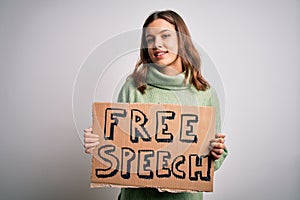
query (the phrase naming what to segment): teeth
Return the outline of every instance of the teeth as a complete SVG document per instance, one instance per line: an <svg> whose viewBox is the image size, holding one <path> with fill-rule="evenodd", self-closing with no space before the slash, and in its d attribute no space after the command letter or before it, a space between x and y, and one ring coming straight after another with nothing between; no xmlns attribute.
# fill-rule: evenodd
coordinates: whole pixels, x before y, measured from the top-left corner
<svg viewBox="0 0 300 200"><path fill-rule="evenodd" d="M164 52L158 52L160 53L155 53L156 56L160 56L166 53Z"/></svg>

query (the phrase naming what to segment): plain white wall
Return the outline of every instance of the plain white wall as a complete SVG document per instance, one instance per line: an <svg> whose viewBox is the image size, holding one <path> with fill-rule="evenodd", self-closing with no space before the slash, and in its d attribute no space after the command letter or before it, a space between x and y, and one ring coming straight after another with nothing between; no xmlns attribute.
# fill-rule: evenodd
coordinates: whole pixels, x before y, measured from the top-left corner
<svg viewBox="0 0 300 200"><path fill-rule="evenodd" d="M216 65L222 79L225 92L225 120L223 130L227 135L229 154L222 167L215 175L215 191L205 195L205 199L288 199L299 199L300 177L298 170L300 166L300 152L298 146L300 135L300 76L300 2L296 0L267 0L241 1L237 0L219 1L112 1L8 1L0 1L0 54L1 70L0 88L1 96L0 183L0 199L116 199L119 190L110 188L102 189L89 189L90 156L84 154L81 140L73 121L72 104L73 85L78 71L84 60L95 47L112 36L131 30L140 28L147 15L156 10L174 9L184 18L190 29L193 39L201 45ZM91 120L87 118L82 124L89 126ZM123 66L130 71L133 66Z"/></svg>

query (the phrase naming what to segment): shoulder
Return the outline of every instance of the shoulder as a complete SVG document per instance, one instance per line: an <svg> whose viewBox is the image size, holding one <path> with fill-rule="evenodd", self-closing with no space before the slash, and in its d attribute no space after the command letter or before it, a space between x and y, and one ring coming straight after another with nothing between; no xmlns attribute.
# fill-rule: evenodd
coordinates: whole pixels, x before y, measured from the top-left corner
<svg viewBox="0 0 300 200"><path fill-rule="evenodd" d="M210 106L217 106L219 103L218 96L216 91L213 87L209 87L211 88L207 89L207 93L209 94L207 94L209 98L209 102Z"/></svg>
<svg viewBox="0 0 300 200"><path fill-rule="evenodd" d="M130 98L131 100L132 95L133 95L138 91L135 85L134 80L132 77L128 77L125 82L121 88L121 89L118 96L118 102L120 102L127 103L131 101Z"/></svg>
<svg viewBox="0 0 300 200"><path fill-rule="evenodd" d="M192 86L192 90L193 89L195 93L202 95L210 96L212 95L216 95L216 90L211 86L209 87L205 90L197 90L195 86Z"/></svg>
<svg viewBox="0 0 300 200"><path fill-rule="evenodd" d="M134 80L132 77L128 77L122 87L121 90L121 91L125 90L124 91L132 90L136 89L135 85Z"/></svg>
<svg viewBox="0 0 300 200"><path fill-rule="evenodd" d="M206 90L208 94L210 97L211 98L217 98L217 93L215 89L216 88L213 88L212 86L210 87Z"/></svg>
<svg viewBox="0 0 300 200"><path fill-rule="evenodd" d="M194 93L194 95L195 93L198 101L198 104L204 106L213 106L218 102L218 98L216 90L212 87L210 87L203 91L202 90L198 90L194 87L192 88Z"/></svg>

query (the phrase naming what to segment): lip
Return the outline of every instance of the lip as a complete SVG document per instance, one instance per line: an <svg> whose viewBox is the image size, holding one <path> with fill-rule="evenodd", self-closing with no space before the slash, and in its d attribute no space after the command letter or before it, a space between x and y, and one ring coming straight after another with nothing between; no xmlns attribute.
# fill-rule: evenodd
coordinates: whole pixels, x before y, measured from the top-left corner
<svg viewBox="0 0 300 200"><path fill-rule="evenodd" d="M154 51L154 53L153 53L155 58L161 58L165 56L168 52L169 51Z"/></svg>

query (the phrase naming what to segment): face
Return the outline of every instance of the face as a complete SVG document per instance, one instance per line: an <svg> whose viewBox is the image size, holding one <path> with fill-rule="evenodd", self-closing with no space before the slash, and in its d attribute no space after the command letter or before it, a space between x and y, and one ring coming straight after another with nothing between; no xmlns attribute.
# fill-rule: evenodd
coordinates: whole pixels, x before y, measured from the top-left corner
<svg viewBox="0 0 300 200"><path fill-rule="evenodd" d="M157 65L159 70L163 73L170 75L174 75L182 72L182 68L181 59L178 55L178 38L175 29L174 25L171 24L165 20L161 19L156 19L147 26L146 33L146 39L147 43L148 53L153 63Z"/></svg>

